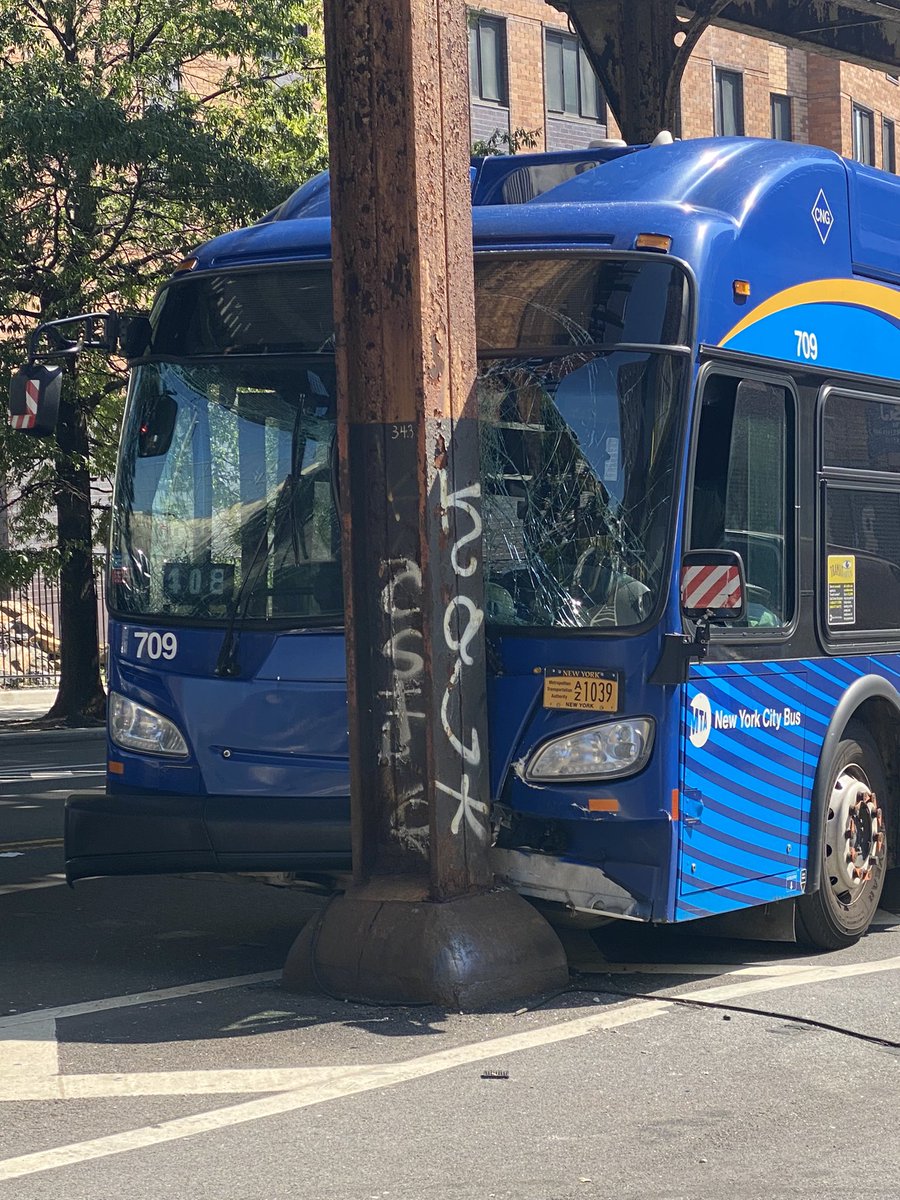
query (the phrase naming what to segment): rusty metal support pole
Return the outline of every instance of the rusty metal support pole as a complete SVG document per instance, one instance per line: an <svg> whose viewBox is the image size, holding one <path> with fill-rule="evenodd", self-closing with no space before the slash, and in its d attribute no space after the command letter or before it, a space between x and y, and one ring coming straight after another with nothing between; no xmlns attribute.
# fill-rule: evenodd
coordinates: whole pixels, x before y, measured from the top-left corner
<svg viewBox="0 0 900 1200"><path fill-rule="evenodd" d="M550 0L546 3L567 14L596 72L625 140L632 145L651 141L662 130L676 131L681 79L691 53L703 32L727 6L730 0L692 0L689 14L678 0Z"/></svg>
<svg viewBox="0 0 900 1200"><path fill-rule="evenodd" d="M336 0L326 6L334 275L344 515L352 792L362 800L354 806L354 846L357 883L374 874L429 875L434 897L458 895L488 886L485 719L479 466L474 412L475 342L464 8L458 0Z"/></svg>
<svg viewBox="0 0 900 1200"><path fill-rule="evenodd" d="M649 141L662 129L675 129L681 79L689 57L704 30L711 24L869 67L894 72L900 64L900 28L898 0L824 0L802 3L797 0L546 0L552 6L568 15L599 78L625 139L633 144Z"/></svg>
<svg viewBox="0 0 900 1200"><path fill-rule="evenodd" d="M563 961L555 935L517 895L491 891L482 571L481 493L475 396L475 328L468 148L469 141L465 0L326 0L325 14L348 677L351 791L355 888L331 906L308 944L294 949L285 976L308 953L315 981L343 995L477 1004L559 983Z"/></svg>

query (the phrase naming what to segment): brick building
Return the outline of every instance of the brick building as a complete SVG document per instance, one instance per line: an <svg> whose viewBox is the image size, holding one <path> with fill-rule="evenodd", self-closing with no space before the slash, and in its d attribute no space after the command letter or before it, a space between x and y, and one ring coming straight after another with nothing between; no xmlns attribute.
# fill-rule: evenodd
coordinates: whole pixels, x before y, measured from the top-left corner
<svg viewBox="0 0 900 1200"><path fill-rule="evenodd" d="M896 170L896 125L900 118L900 77L713 26L701 37L682 80L680 129L674 131L684 137L739 134L815 143L892 172ZM469 10L469 43L472 140L483 139L495 131L537 131L537 149L580 148L599 138L619 136L590 66L565 17L542 0L497 0L489 7Z"/></svg>

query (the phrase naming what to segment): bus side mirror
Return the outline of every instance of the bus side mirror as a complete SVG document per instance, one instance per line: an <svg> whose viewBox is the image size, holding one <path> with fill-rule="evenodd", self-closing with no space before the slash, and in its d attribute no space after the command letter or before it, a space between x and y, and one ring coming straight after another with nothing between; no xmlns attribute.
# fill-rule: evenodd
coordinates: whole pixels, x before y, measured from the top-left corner
<svg viewBox="0 0 900 1200"><path fill-rule="evenodd" d="M178 406L171 394L164 392L151 398L141 406L138 439L138 457L145 458L162 456L168 452L172 439L178 415Z"/></svg>
<svg viewBox="0 0 900 1200"><path fill-rule="evenodd" d="M688 620L705 622L727 622L740 620L745 615L746 587L743 559L739 553L728 550L696 550L685 553L682 560L680 583L681 611Z"/></svg>
<svg viewBox="0 0 900 1200"><path fill-rule="evenodd" d="M120 325L119 342L124 357L130 362L144 357L150 352L152 339L152 328L149 318L143 315L128 315L120 318Z"/></svg>
<svg viewBox="0 0 900 1200"><path fill-rule="evenodd" d="M36 437L46 437L53 434L57 423L61 393L63 372L61 367L34 363L22 367L11 377L9 388L9 423L12 428Z"/></svg>

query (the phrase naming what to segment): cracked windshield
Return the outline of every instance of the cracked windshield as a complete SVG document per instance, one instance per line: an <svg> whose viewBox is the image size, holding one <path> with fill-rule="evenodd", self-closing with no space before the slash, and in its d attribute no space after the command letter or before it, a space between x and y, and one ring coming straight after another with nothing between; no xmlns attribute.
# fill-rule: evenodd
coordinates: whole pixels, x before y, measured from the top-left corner
<svg viewBox="0 0 900 1200"><path fill-rule="evenodd" d="M688 306L687 278L675 264L640 259L500 256L479 261L476 275L487 614L493 624L529 627L620 627L638 625L652 614L660 594L672 506L675 455L680 427ZM335 435L336 404L327 271L297 269L267 276L265 290L254 271L176 284L163 293L154 316L153 360L135 371L124 434L112 558L114 607L127 614L166 614L217 623L237 617L309 625L341 620L342 596Z"/></svg>
<svg viewBox="0 0 900 1200"><path fill-rule="evenodd" d="M651 615L660 596L670 520L685 356L643 347L687 342L687 277L670 263L597 259L574 261L562 257L493 263L479 271L476 295L480 358L478 387L484 486L486 605L489 619L498 624L555 627L620 627L640 624Z"/></svg>

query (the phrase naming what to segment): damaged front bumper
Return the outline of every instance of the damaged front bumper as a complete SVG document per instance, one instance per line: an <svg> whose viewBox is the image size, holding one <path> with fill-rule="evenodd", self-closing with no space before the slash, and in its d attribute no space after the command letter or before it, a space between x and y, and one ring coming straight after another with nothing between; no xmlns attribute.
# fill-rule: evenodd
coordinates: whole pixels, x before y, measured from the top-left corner
<svg viewBox="0 0 900 1200"><path fill-rule="evenodd" d="M525 896L560 905L570 912L602 918L627 919L646 922L652 919L653 902L659 883L659 869L644 865L641 889L627 888L617 881L610 864L604 869L596 865L574 862L567 858L524 848L508 848L494 847L491 852L493 869L498 882L506 884ZM628 873L634 875L635 867L630 864Z"/></svg>

